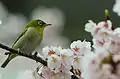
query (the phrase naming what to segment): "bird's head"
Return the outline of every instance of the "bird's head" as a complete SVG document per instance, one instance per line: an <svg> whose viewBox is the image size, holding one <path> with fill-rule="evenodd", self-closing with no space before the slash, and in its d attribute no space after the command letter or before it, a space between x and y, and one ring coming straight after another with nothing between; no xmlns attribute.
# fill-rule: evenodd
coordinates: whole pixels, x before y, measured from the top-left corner
<svg viewBox="0 0 120 79"><path fill-rule="evenodd" d="M34 27L38 29L43 29L47 26L51 25L52 24L48 24L41 20L38 19L30 21L27 25L27 27Z"/></svg>

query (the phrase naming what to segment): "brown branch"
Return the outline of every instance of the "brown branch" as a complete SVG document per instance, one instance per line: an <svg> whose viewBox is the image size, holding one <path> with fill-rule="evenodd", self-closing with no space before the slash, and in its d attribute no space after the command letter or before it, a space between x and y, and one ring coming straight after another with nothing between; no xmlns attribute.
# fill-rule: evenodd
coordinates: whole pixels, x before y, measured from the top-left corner
<svg viewBox="0 0 120 79"><path fill-rule="evenodd" d="M12 54L17 54L21 56L26 57L30 59L35 60L37 62L39 62L45 66L47 66L47 62L42 59L43 58L36 56L38 55L29 55L20 51L13 49L7 46L0 43L0 48L1 48L8 51L14 53Z"/></svg>
<svg viewBox="0 0 120 79"><path fill-rule="evenodd" d="M45 66L47 66L47 62L42 59L42 58L37 56L36 53L33 55L28 55L25 53L11 48L7 46L0 43L0 48L1 48L8 51L14 53L12 54L17 54L21 56L26 57L30 59L35 60L37 62L39 62ZM72 74L71 79L79 79L74 75L73 76ZM6 53L4 54L8 54L10 53Z"/></svg>

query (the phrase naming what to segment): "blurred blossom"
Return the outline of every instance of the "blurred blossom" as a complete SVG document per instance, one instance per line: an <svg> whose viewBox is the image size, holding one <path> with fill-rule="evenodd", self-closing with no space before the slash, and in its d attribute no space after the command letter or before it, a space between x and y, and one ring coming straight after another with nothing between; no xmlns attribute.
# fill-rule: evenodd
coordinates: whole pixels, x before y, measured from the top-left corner
<svg viewBox="0 0 120 79"><path fill-rule="evenodd" d="M16 38L20 33L23 29L26 24L26 17L21 14L14 14L10 13L6 10L2 4L1 2L0 5L0 19L1 21L0 22L3 24L0 24L0 42L4 44L10 45L10 48L12 44ZM17 57L11 61L5 69L0 68L0 73L2 73L4 77L4 79L15 79L16 74L21 70L28 69L32 69L36 67L37 65L35 61L31 61L30 59L19 56L20 57ZM8 56L5 56L3 52L5 52L7 51L0 49L0 52L1 52L3 53L0 53L0 64L1 65L7 57Z"/></svg>
<svg viewBox="0 0 120 79"><path fill-rule="evenodd" d="M35 9L32 13L32 19L38 18L44 20L45 22L50 23L53 25L48 27L45 30L43 41L43 44L46 45L51 45L62 46L66 46L68 43L68 39L62 36L61 35L63 28L65 20L64 17L63 13L58 9L56 8L46 8L43 7ZM26 19L22 14L14 14L10 13L6 10L2 4L1 2L0 5L0 36L0 41L5 43L10 46L15 39L20 33L25 25L27 20ZM22 57L19 56L19 57L14 58L8 65L5 70L0 69L0 72L3 73L5 79L14 79L19 71L21 70L28 69L32 69L36 67L37 65L35 61L32 61L29 59ZM32 75L32 71L23 71L25 72L20 72L17 78L18 79L34 79ZM6 56L2 53L1 53L0 64L4 62L4 61L7 56ZM4 50L0 50L0 52L6 52ZM58 48L61 49L63 48ZM24 64L26 65L23 65ZM12 72L14 73L11 73Z"/></svg>
<svg viewBox="0 0 120 79"><path fill-rule="evenodd" d="M91 52L87 53L80 59L80 64L82 75L83 78L84 76L84 79L87 79L89 73L88 72L88 68L90 68L89 65L88 65L91 60L95 57L95 53Z"/></svg>
<svg viewBox="0 0 120 79"><path fill-rule="evenodd" d="M57 35L53 36L54 35L49 35L50 33L47 34L47 30L46 32L45 30L46 33L44 33L42 44L45 44L43 46L49 45L48 46L54 45L52 46L58 46L67 47L68 45L68 41L69 41L66 37Z"/></svg>
<svg viewBox="0 0 120 79"><path fill-rule="evenodd" d="M41 19L45 21L47 23L53 24L52 25L45 28L43 39L43 43L42 41L43 46L49 45L58 46L59 46L59 45L63 47L67 46L68 42L68 39L65 37L61 36L62 30L64 29L63 25L64 27L65 18L63 13L60 9L56 8L49 8L43 7L39 7L37 8L32 12L31 17L32 15L31 19L37 19L35 18L40 19Z"/></svg>
<svg viewBox="0 0 120 79"><path fill-rule="evenodd" d="M36 79L32 70L25 70L27 71L23 71L19 72L16 79Z"/></svg>
<svg viewBox="0 0 120 79"><path fill-rule="evenodd" d="M0 79L3 79L2 74L0 74Z"/></svg>
<svg viewBox="0 0 120 79"><path fill-rule="evenodd" d="M91 43L85 40L83 41L79 40L75 41L72 42L68 48L63 48L66 47L68 43L68 39L65 37L61 35L62 31L64 28L65 18L63 12L57 8L56 8L37 7L31 14L31 19L39 19L43 20L47 23L53 24L51 25L53 26L46 27L44 33L43 37L42 46L47 46L42 49L42 54L43 59L47 61L47 66L43 66L34 70L33 69L37 67L39 63L37 65L36 61L31 61L30 59L26 58L20 56L13 59L4 70L0 68L0 79L4 77L7 79L15 79L13 78L20 79L70 79L71 75L75 75L80 79L120 79L120 28L112 29L112 23L110 20L102 21L98 23L95 23L91 20L87 21L89 22L85 24L85 31L90 32L93 37L93 43L92 47L95 49L92 52ZM3 12L0 12L0 41L3 42L7 42L5 43L11 44L11 42L10 41L15 39L22 30L26 23L26 19L23 15L19 14L14 14L8 13L2 4L0 2L0 8ZM116 0L116 4L114 6L113 10L120 15L120 10L119 12L120 5L120 1ZM0 54L0 64L2 63L6 56L1 53ZM0 52L6 52L1 49L0 48ZM70 72L71 69L73 73ZM38 56L40 56L39 53Z"/></svg>
<svg viewBox="0 0 120 79"><path fill-rule="evenodd" d="M9 41L14 40L23 29L23 28L25 25L26 21L24 16L19 14L15 15L13 14L9 14L7 18L3 21L3 23L0 28L0 40L5 41L3 42L7 42L10 44L12 43L7 41Z"/></svg>
<svg viewBox="0 0 120 79"><path fill-rule="evenodd" d="M0 2L0 20L4 20L8 15L8 11L7 11L5 6Z"/></svg>
<svg viewBox="0 0 120 79"><path fill-rule="evenodd" d="M71 79L71 73L67 71L68 72L60 72L56 73L52 71L47 67L43 66L45 67L42 67L41 71L43 72L39 72L42 74L40 76L42 77L38 79Z"/></svg>
<svg viewBox="0 0 120 79"><path fill-rule="evenodd" d="M119 15L120 17L120 0L114 0L116 1L113 7L113 11Z"/></svg>
<svg viewBox="0 0 120 79"><path fill-rule="evenodd" d="M25 26L26 20L26 19L23 15L19 14L13 14L8 12L4 5L0 2L0 41L3 42L8 43L6 44L11 44L13 41L23 28L24 24Z"/></svg>
<svg viewBox="0 0 120 79"><path fill-rule="evenodd" d="M7 43L7 44L11 44L11 42L14 42L10 40L14 40L16 37L21 31L25 25L26 23L26 18L21 14L13 14L8 12L4 5L0 2L0 40Z"/></svg>
<svg viewBox="0 0 120 79"><path fill-rule="evenodd" d="M34 10L33 11L31 15L31 19L41 19L47 23L51 23L52 25L53 26L49 27L49 29L53 29L57 31L63 30L63 28L65 20L64 14L60 9L56 8L49 8L41 6L42 7L39 7Z"/></svg>
<svg viewBox="0 0 120 79"><path fill-rule="evenodd" d="M86 53L82 58L82 62L81 60L82 68L83 72L82 70L83 78L86 79L119 79L120 77L120 71L119 73L120 65L120 40L119 42L120 38L120 31L119 33L120 28L117 28L113 30L112 27L112 22L108 20L107 21L103 21L98 23L97 25L93 24L93 22L91 21L85 25L85 29L87 29L86 31L90 32L93 37L93 43L94 51L93 51L94 53L89 54L89 57ZM92 27L93 30L89 30L89 27ZM91 26L96 25L93 27ZM91 56L92 55L94 56Z"/></svg>
<svg viewBox="0 0 120 79"><path fill-rule="evenodd" d="M0 24L2 24L2 21L0 19Z"/></svg>

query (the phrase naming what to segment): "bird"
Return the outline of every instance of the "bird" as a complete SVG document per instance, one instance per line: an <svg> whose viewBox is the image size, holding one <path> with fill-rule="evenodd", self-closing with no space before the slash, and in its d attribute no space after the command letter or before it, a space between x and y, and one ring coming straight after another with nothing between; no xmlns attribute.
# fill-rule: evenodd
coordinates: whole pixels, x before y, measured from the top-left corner
<svg viewBox="0 0 120 79"><path fill-rule="evenodd" d="M33 20L32 20L26 24L26 25L23 30L16 39L13 43L12 45L12 49L15 49L23 52L27 54L27 55L31 55L34 50L40 45L43 38L43 34L44 30L45 27L50 25L52 24L48 24L43 21L39 19L35 19ZM7 58L1 66L3 68L5 68L10 61L14 58L18 56L18 54L14 54L10 52L9 53L9 54Z"/></svg>

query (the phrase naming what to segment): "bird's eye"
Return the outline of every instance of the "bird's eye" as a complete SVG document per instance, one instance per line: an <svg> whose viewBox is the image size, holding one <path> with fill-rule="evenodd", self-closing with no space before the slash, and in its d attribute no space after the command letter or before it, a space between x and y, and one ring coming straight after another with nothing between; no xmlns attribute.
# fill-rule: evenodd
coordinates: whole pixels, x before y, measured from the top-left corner
<svg viewBox="0 0 120 79"><path fill-rule="evenodd" d="M42 26L43 24L43 22L42 21L38 21L38 25Z"/></svg>

